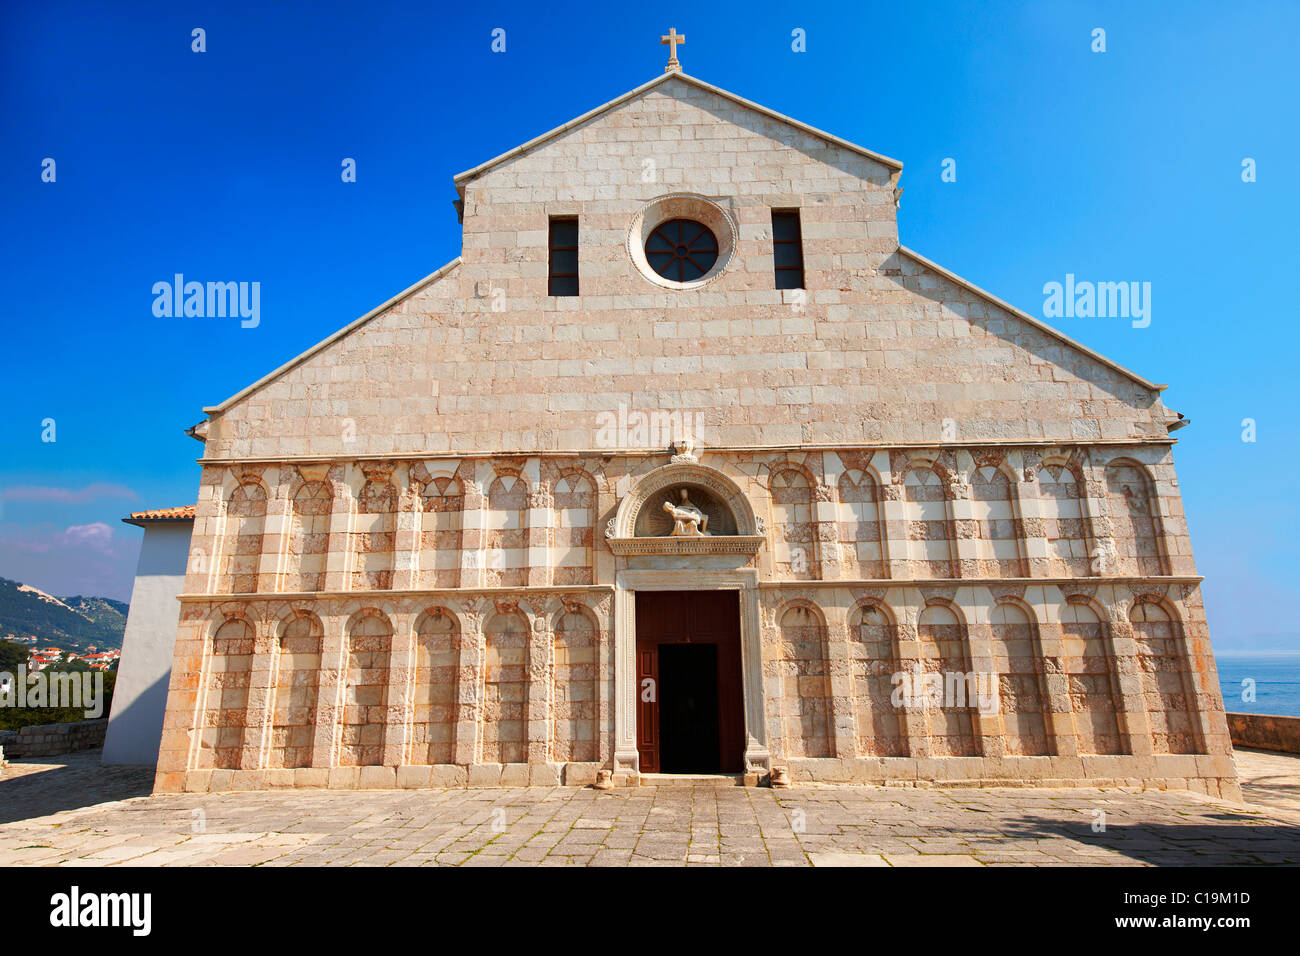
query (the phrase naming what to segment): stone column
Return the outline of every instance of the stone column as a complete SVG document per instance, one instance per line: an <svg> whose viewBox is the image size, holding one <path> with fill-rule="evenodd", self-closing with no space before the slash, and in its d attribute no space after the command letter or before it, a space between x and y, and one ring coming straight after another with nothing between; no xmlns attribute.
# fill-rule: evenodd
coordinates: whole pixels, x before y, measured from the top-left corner
<svg viewBox="0 0 1300 956"><path fill-rule="evenodd" d="M887 556L889 578L897 580L906 580L914 577L911 560L902 475L893 476L887 471L882 473L881 498L881 510L884 522L882 540Z"/></svg>
<svg viewBox="0 0 1300 956"><path fill-rule="evenodd" d="M544 587L552 584L551 547L553 534L552 523L554 515L554 500L550 480L539 480L529 495L526 519L526 539L527 543L525 581L528 587Z"/></svg>
<svg viewBox="0 0 1300 956"><path fill-rule="evenodd" d="M462 605L459 638L459 660L456 687L456 722L453 760L456 764L467 767L479 763L480 742L479 738L482 694L481 689L484 678L485 645L483 629L487 607L481 599L467 599Z"/></svg>
<svg viewBox="0 0 1300 956"><path fill-rule="evenodd" d="M337 763L340 724L347 663L345 634L346 620L331 603L321 609L322 627L321 665L317 693L317 719L313 734L311 768L333 768Z"/></svg>
<svg viewBox="0 0 1300 956"><path fill-rule="evenodd" d="M395 590L415 589L418 578L420 551L421 521L421 497L411 485L408 465L400 464L394 470L394 480L398 483L399 491L395 521L393 573L391 587Z"/></svg>
<svg viewBox="0 0 1300 956"><path fill-rule="evenodd" d="M267 765L271 736L272 712L279 646L277 634L279 621L259 621L255 627L254 652L250 667L246 717L246 729L240 770L251 771L264 769Z"/></svg>
<svg viewBox="0 0 1300 956"><path fill-rule="evenodd" d="M966 622L967 654L969 672L978 675L983 682L990 673L996 685L1000 675L993 656L990 614L993 600L988 588L959 588L955 600ZM970 699L974 689L967 681L967 693L974 734L978 742L979 755L985 757L1000 757L1006 755L1002 706L1000 702L997 713L985 714L980 711L978 698Z"/></svg>
<svg viewBox="0 0 1300 956"><path fill-rule="evenodd" d="M847 594L838 599L821 603L827 618L827 664L829 676L831 732L834 742L834 755L840 758L858 757L851 651L846 612Z"/></svg>
<svg viewBox="0 0 1300 956"><path fill-rule="evenodd" d="M1055 757L1078 757L1079 751L1068 677L1065 668L1065 652L1063 644L1059 611L1064 601L1059 588L1052 586L1043 588L1040 599L1032 603L1038 623L1039 650L1043 666L1042 682L1044 686L1044 720L1051 751Z"/></svg>
<svg viewBox="0 0 1300 956"><path fill-rule="evenodd" d="M488 460L479 460L474 465L474 478L465 480L462 521L461 588L482 588L486 580L488 507L487 492L496 476Z"/></svg>
<svg viewBox="0 0 1300 956"><path fill-rule="evenodd" d="M1153 743L1145 696L1142 685L1142 668L1131 624L1122 612L1120 597L1115 587L1103 588L1106 593L1103 599L1108 619L1106 623L1114 665L1116 678L1118 721L1122 735L1127 739L1129 753L1138 757L1150 757L1153 753Z"/></svg>
<svg viewBox="0 0 1300 956"><path fill-rule="evenodd" d="M1085 514L1085 525L1089 548L1089 565L1092 575L1106 576L1119 574L1118 559L1109 512L1103 469L1094 464L1091 454L1085 454L1080 463L1083 480L1080 505Z"/></svg>
<svg viewBox="0 0 1300 956"><path fill-rule="evenodd" d="M383 766L398 767L409 763L412 724L414 713L414 676L416 668L416 641L414 633L415 612L404 610L393 615L394 632L391 639L388 676L387 703L385 710L386 728L383 751Z"/></svg>
<svg viewBox="0 0 1300 956"><path fill-rule="evenodd" d="M352 536L356 507L356 491L351 480L353 472L359 473L354 465L338 465L331 467L328 479L332 482L333 501L328 538L324 590L334 592L351 590L352 570Z"/></svg>
<svg viewBox="0 0 1300 956"><path fill-rule="evenodd" d="M1043 577L1051 574L1051 562L1040 498L1040 490L1036 464L1028 464L1020 470L1020 479L1015 485L1020 522L1020 543L1023 568L1022 572L1031 577Z"/></svg>
<svg viewBox="0 0 1300 956"><path fill-rule="evenodd" d="M527 762L532 767L548 763L550 757L552 692L554 660L554 635L553 618L559 603L548 597L535 602L532 612L528 614L530 629L527 651L528 668L527 705Z"/></svg>
<svg viewBox="0 0 1300 956"><path fill-rule="evenodd" d="M978 577L978 527L970 498L970 489L967 471L953 473L944 479L944 483L953 531L953 554L954 576L963 578Z"/></svg>
<svg viewBox="0 0 1300 956"><path fill-rule="evenodd" d="M819 562L818 577L823 580L840 580L844 575L843 557L840 545L839 506L837 490L838 480L843 468L839 457L833 453L823 453L821 473L812 489L814 532L817 542L817 554Z"/></svg>
<svg viewBox="0 0 1300 956"><path fill-rule="evenodd" d="M898 663L900 670L908 674L911 681L913 693L910 698L904 698L900 718L901 728L906 736L909 756L915 759L929 759L932 755L927 715L925 709L923 686L917 686L917 675L921 673L921 646L918 630L919 614L925 605L920 592L908 589L897 607Z"/></svg>
<svg viewBox="0 0 1300 956"><path fill-rule="evenodd" d="M266 506L266 515L264 520L262 552L259 559L257 586L258 592L279 592L284 590L284 579L289 543L292 533L292 502L289 496L293 483L294 474L292 468L278 467L267 470L265 477L270 490Z"/></svg>

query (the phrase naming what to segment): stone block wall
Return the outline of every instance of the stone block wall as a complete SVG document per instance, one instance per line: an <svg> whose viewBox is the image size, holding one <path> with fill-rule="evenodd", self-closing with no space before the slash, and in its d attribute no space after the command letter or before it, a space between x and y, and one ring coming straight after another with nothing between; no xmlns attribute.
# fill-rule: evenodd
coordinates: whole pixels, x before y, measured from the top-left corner
<svg viewBox="0 0 1300 956"><path fill-rule="evenodd" d="M103 746L108 720L102 718L93 720L30 726L14 731L0 731L0 758L10 759L60 755L88 749L95 749Z"/></svg>

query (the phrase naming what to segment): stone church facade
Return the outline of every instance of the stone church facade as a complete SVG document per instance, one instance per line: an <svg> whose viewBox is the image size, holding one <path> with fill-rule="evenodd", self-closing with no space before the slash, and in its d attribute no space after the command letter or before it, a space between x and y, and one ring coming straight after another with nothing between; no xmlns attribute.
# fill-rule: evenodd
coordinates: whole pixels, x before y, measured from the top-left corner
<svg viewBox="0 0 1300 956"><path fill-rule="evenodd" d="M637 784L660 770L731 772L759 782L778 768L795 781L968 785L1124 783L1237 795L1235 771L1171 449L1182 418L1163 407L1160 387L1122 368L898 244L898 163L673 71L456 179L464 237L461 257L219 406L194 431L206 444L156 783L158 791L246 788Z"/></svg>

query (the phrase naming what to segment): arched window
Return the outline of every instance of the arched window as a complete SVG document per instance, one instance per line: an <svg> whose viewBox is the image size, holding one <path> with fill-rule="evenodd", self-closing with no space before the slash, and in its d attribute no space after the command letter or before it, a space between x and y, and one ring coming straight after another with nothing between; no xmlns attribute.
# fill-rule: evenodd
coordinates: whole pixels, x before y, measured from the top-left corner
<svg viewBox="0 0 1300 956"><path fill-rule="evenodd" d="M204 711L196 769L242 769L246 740L249 682L254 646L254 628L241 618L232 618L221 624L211 639L206 669Z"/></svg>
<svg viewBox="0 0 1300 956"><path fill-rule="evenodd" d="M1013 755L1046 755L1050 752L1045 689L1039 663L1041 656L1036 628L1025 610L1016 604L1004 603L993 607L990 617L993 659L999 681L999 709L1006 753Z"/></svg>
<svg viewBox="0 0 1300 956"><path fill-rule="evenodd" d="M527 724L529 623L520 613L494 613L485 626L484 691L481 712L482 761L486 763L519 763L527 760Z"/></svg>
<svg viewBox="0 0 1300 956"><path fill-rule="evenodd" d="M421 498L422 516L420 550L420 587L428 589L455 588L460 586L461 557L463 538L463 491L459 481L449 477L435 477L425 486Z"/></svg>
<svg viewBox="0 0 1300 956"><path fill-rule="evenodd" d="M847 571L850 576L861 578L885 578L889 576L882 541L883 523L880 512L880 497L878 485L871 475L852 468L841 475L838 484L839 512L839 535Z"/></svg>
<svg viewBox="0 0 1300 956"><path fill-rule="evenodd" d="M972 719L972 707L977 705L967 676L970 672L964 629L953 610L945 605L929 605L922 610L918 622L922 673L939 674L938 678L929 678L934 688L943 687L942 700L927 700L925 710L927 731L933 756L973 756L978 754Z"/></svg>
<svg viewBox="0 0 1300 956"><path fill-rule="evenodd" d="M1132 606L1129 617L1137 647L1143 695L1153 736L1153 750L1157 753L1188 754L1201 753L1193 680L1188 665L1179 624L1162 605L1153 601L1139 601Z"/></svg>
<svg viewBox="0 0 1300 956"><path fill-rule="evenodd" d="M984 466L974 470L971 476L970 487L971 508L976 524L976 548L978 575L989 577L1024 577L1025 571L1021 559L1020 528L1015 505L1015 490L1005 472L993 466Z"/></svg>
<svg viewBox="0 0 1300 956"><path fill-rule="evenodd" d="M1108 465L1105 472L1107 485L1108 508L1118 568L1112 573L1147 575L1159 575L1165 572L1160 550L1158 510L1150 482L1144 469L1132 462L1117 461Z"/></svg>
<svg viewBox="0 0 1300 956"><path fill-rule="evenodd" d="M556 482L553 493L555 520L554 585L580 585L593 583L593 555L596 495L589 479L581 474L564 475Z"/></svg>
<svg viewBox="0 0 1300 956"><path fill-rule="evenodd" d="M1047 544L1048 558L1048 573L1058 576L1086 576L1091 572L1080 484L1076 476L1070 469L1060 465L1046 465L1038 472L1039 502Z"/></svg>
<svg viewBox="0 0 1300 956"><path fill-rule="evenodd" d="M850 650L853 682L858 754L864 756L908 756L906 735L901 722L901 711L892 703L893 677L899 671L896 629L893 622L881 608L873 605L863 605L854 610L850 619Z"/></svg>
<svg viewBox="0 0 1300 956"><path fill-rule="evenodd" d="M779 649L775 660L780 687L778 725L782 728L782 756L787 758L802 757L827 757L833 755L833 740L829 709L830 698L826 628L819 614L810 607L798 605L788 608L781 616L778 627Z"/></svg>
<svg viewBox="0 0 1300 956"><path fill-rule="evenodd" d="M788 468L774 473L770 482L774 523L772 543L777 575L787 579L807 580L816 578L815 529L811 488L806 476L798 470Z"/></svg>
<svg viewBox="0 0 1300 956"><path fill-rule="evenodd" d="M304 482L295 494L292 502L291 527L287 564L286 587L288 591L312 592L323 590L324 586L333 500L332 487L328 481Z"/></svg>
<svg viewBox="0 0 1300 956"><path fill-rule="evenodd" d="M1062 663L1067 677L1079 752L1087 754L1120 754L1125 752L1118 724L1119 707L1114 663L1105 626L1093 609L1087 603L1072 601L1062 607L1061 625L1063 657Z"/></svg>
<svg viewBox="0 0 1300 956"><path fill-rule="evenodd" d="M490 485L488 493L486 584L491 587L520 587L526 584L528 551L527 530L527 487L523 479L512 475L499 475Z"/></svg>
<svg viewBox="0 0 1300 956"><path fill-rule="evenodd" d="M225 593L253 593L258 591L259 567L263 546L263 535L267 504L265 492L260 484L254 481L248 481L235 487L227 504L225 532L222 548L222 567L218 591Z"/></svg>
<svg viewBox="0 0 1300 956"><path fill-rule="evenodd" d="M553 721L552 760L559 762L591 762L598 760L598 636L596 627L587 615L577 610L560 615L554 634Z"/></svg>
<svg viewBox="0 0 1300 956"><path fill-rule="evenodd" d="M314 614L304 612L296 615L281 626L277 659L271 718L271 741L268 765L273 768L295 768L311 766L317 720L318 690L322 645L321 624Z"/></svg>
<svg viewBox="0 0 1300 956"><path fill-rule="evenodd" d="M345 686L340 728L339 766L377 766L383 764L386 733L392 629L386 617L379 613L362 613L351 621L347 636Z"/></svg>
<svg viewBox="0 0 1300 956"><path fill-rule="evenodd" d="M411 762L417 765L453 764L457 720L460 629L455 618L442 608L434 608L420 615L416 625L416 664L412 725Z"/></svg>
<svg viewBox="0 0 1300 956"><path fill-rule="evenodd" d="M903 511L905 516L906 544L911 576L915 578L955 578L954 544L944 482L932 468L916 466L908 469L904 477Z"/></svg>
<svg viewBox="0 0 1300 956"><path fill-rule="evenodd" d="M392 588L398 491L387 477L366 480L358 497L353 536L354 556L352 583L353 590L386 590Z"/></svg>

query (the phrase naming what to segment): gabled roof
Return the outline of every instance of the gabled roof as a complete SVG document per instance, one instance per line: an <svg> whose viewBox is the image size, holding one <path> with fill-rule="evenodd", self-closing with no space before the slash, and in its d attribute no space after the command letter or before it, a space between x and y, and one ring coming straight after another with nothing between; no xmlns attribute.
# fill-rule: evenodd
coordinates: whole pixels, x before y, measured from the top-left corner
<svg viewBox="0 0 1300 956"><path fill-rule="evenodd" d="M900 244L898 248L899 253L909 258L1018 318L1111 369L1129 378L1145 388L1159 392L1168 386L1154 383L1073 339L1039 319L990 293L914 251Z"/></svg>
<svg viewBox="0 0 1300 956"><path fill-rule="evenodd" d="M463 197L465 184L489 170L577 127L671 80L676 79L722 97L742 106L841 148L861 155L900 172L904 165L898 161L808 125L682 72L674 71L660 76L582 115L480 165L456 175L454 181L458 193Z"/></svg>
<svg viewBox="0 0 1300 956"><path fill-rule="evenodd" d="M361 327L394 305L436 280L450 273L462 261L460 256L368 312L354 321L216 406L204 407L203 412L209 415L220 412L292 369L335 342ZM192 433L205 423L201 423L188 431Z"/></svg>

